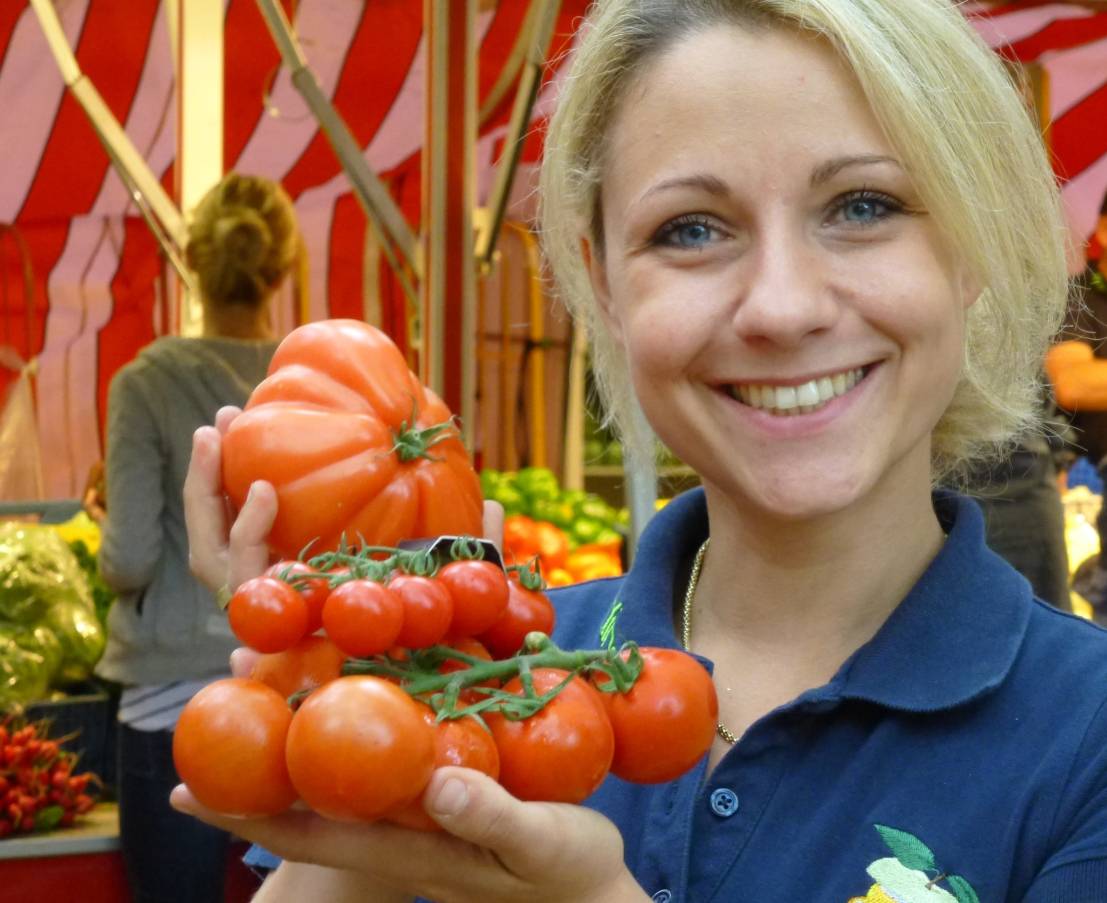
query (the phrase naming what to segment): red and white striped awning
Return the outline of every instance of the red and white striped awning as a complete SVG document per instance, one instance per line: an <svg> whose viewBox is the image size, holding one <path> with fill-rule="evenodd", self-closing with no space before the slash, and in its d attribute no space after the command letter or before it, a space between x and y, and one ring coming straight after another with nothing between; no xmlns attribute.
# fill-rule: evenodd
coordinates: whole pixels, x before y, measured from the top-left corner
<svg viewBox="0 0 1107 903"><path fill-rule="evenodd" d="M75 100L68 94L27 0L0 2L0 222L16 229L0 231L0 344L12 345L24 360L38 357L37 404L48 496L77 496L90 465L101 455L103 414L109 378L142 347L170 327L159 252ZM226 0L225 160L226 167L280 179L296 202L310 254L310 317L363 316L364 283L374 272L366 257L366 222L335 156L288 77L254 0ZM314 73L412 224L419 215L425 60L421 1L412 0L283 0ZM1074 3L1043 3L968 8L987 43L1013 59L1038 63L1049 73L1050 141L1074 230L1089 235L1107 182L1107 15ZM80 65L167 189L172 189L176 135L175 87L165 0L54 0L57 12ZM540 148L539 128L556 90L556 78L587 0L563 0L542 92L516 184L516 215L522 215ZM479 97L484 101L501 72L527 12L524 0L503 0L480 15ZM512 98L510 91L479 127L478 198L486 197L506 129ZM390 280L382 280L380 323L393 334L405 333L407 303ZM292 304L281 307L279 328L293 326ZM33 278L30 298L24 298L24 270L29 262Z"/></svg>

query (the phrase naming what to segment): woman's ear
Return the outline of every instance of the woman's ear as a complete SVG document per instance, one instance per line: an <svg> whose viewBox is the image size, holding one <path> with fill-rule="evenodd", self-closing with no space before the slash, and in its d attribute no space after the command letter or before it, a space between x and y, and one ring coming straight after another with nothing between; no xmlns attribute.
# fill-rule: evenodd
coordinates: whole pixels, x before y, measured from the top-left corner
<svg viewBox="0 0 1107 903"><path fill-rule="evenodd" d="M966 263L959 263L957 278L958 282L958 288L962 303L962 308L966 311L973 306L982 295L985 289Z"/></svg>
<svg viewBox="0 0 1107 903"><path fill-rule="evenodd" d="M608 278L602 251L588 238L583 235L580 238L580 251L587 270L593 294L597 304L601 318L609 334L618 342L622 342L622 326L612 300Z"/></svg>

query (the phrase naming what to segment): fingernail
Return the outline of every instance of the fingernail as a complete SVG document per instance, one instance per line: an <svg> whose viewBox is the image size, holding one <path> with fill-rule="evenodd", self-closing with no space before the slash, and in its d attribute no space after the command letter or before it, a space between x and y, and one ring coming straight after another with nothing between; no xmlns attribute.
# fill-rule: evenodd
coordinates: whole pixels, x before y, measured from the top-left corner
<svg viewBox="0 0 1107 903"><path fill-rule="evenodd" d="M246 500L248 504L252 497L254 496L257 484L256 482L250 484L247 495Z"/></svg>
<svg viewBox="0 0 1107 903"><path fill-rule="evenodd" d="M449 778L441 787L431 801L431 807L436 814L450 816L458 815L463 811L469 800L468 786L461 780L454 778Z"/></svg>
<svg viewBox="0 0 1107 903"><path fill-rule="evenodd" d="M170 805L176 810L187 813L192 813L191 805L192 799L191 795L183 784L178 784L171 792L169 799Z"/></svg>

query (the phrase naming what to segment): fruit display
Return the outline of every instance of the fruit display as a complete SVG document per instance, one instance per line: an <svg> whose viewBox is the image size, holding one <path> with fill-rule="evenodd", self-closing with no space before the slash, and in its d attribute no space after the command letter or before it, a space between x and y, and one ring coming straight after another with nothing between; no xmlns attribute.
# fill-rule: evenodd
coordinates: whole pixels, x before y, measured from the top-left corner
<svg viewBox="0 0 1107 903"><path fill-rule="evenodd" d="M684 652L636 647L565 651L548 639L556 618L537 571L523 564L501 567L491 544L466 537L449 537L415 548L361 545L274 565L268 574L243 583L229 600L229 621L240 640L261 652L249 678L229 678L207 686L187 704L174 735L174 759L180 776L200 802L218 811L241 816L275 814L299 800L323 817L344 820L387 820L416 830L438 830L419 802L435 767L452 764L478 768L521 799L580 803L611 773L643 784L669 780L694 766L716 736L717 700L709 673Z"/></svg>
<svg viewBox="0 0 1107 903"><path fill-rule="evenodd" d="M504 553L509 562L516 563L538 559L543 576L549 585L557 586L622 574L621 552L628 516L626 511L614 508L598 495L578 490L562 490L554 473L546 468L528 467L513 473L486 469L481 471L480 479L484 497L500 502L505 508Z"/></svg>
<svg viewBox="0 0 1107 903"><path fill-rule="evenodd" d="M482 523L481 487L450 411L410 370L401 352L384 333L363 321L327 320L305 324L289 333L274 352L267 377L253 391L242 414L234 420L223 441L223 484L234 505L241 507L254 480L266 480L276 488L279 510L268 541L278 554L293 559L311 543L313 553L337 549L344 538L389 546L405 539L480 532Z"/></svg>
<svg viewBox="0 0 1107 903"><path fill-rule="evenodd" d="M0 837L46 831L71 825L95 805L99 789L98 780L92 772L74 773L78 755L64 748L64 741L48 739L46 722L27 722L18 716L10 715L0 721Z"/></svg>

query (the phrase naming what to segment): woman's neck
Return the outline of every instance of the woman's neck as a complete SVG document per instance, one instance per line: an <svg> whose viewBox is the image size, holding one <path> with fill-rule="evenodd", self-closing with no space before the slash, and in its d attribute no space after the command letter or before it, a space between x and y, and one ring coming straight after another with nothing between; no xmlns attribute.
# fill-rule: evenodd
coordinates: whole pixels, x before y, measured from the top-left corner
<svg viewBox="0 0 1107 903"><path fill-rule="evenodd" d="M943 543L944 536L932 507L929 484L911 487L907 482L892 485L887 492L872 492L845 511L806 522L786 522L750 515L708 488L712 540L695 595L696 633L701 638L717 637L720 647L735 643L809 660L824 659L827 667L834 667L871 638L920 577Z"/></svg>
<svg viewBox="0 0 1107 903"><path fill-rule="evenodd" d="M272 338L273 334L269 319L268 304L263 303L255 307L244 305L238 305L219 307L209 304L204 304L202 337L209 337L263 340Z"/></svg>

